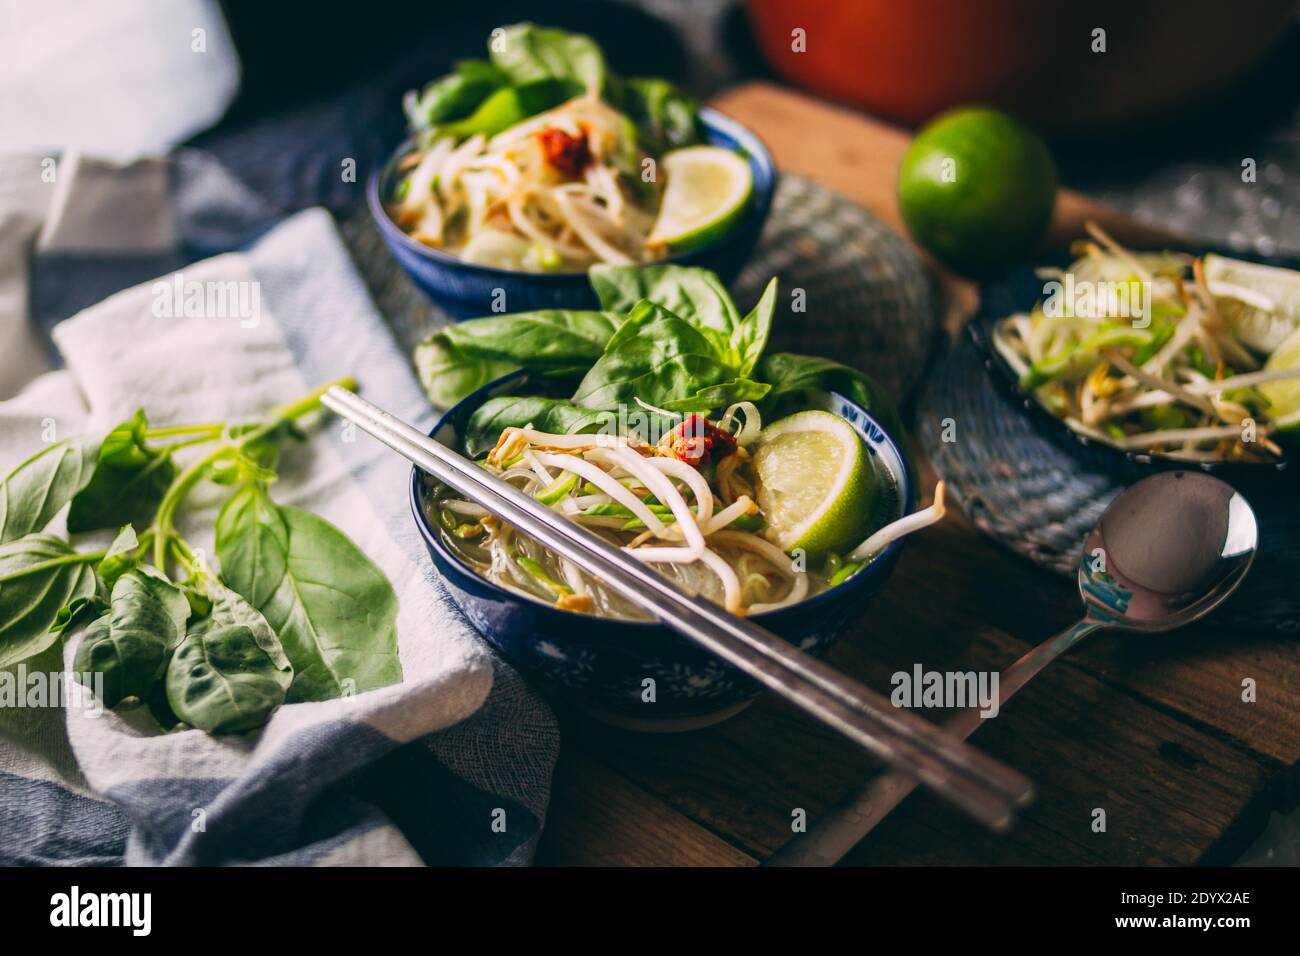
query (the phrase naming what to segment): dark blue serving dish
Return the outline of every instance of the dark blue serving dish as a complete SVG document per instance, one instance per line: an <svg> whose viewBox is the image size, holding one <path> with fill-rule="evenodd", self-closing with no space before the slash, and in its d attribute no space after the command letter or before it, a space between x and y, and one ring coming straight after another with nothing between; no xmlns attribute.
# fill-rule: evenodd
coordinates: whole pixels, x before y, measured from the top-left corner
<svg viewBox="0 0 1300 956"><path fill-rule="evenodd" d="M1044 280L1038 277L1035 270L1046 265L1066 269L1074 259L1067 256L1015 269L999 279L980 286L978 308L966 331L982 355L985 367L1006 400L1023 408L1036 431L1065 448L1087 470L1098 472L1126 485L1160 471L1197 469L1213 475L1244 492L1265 491L1296 484L1297 470L1286 457L1276 462L1190 462L1158 454L1124 450L1075 431L1045 408L1035 397L1020 390L1017 375L995 347L992 332L997 323L1010 315L1030 311L1043 294ZM1198 255L1211 252L1231 258L1294 269L1300 268L1296 262L1209 247L1196 248L1179 245L1176 250Z"/></svg>
<svg viewBox="0 0 1300 956"><path fill-rule="evenodd" d="M634 729L669 731L702 727L730 717L762 691L759 684L658 623L613 620L561 610L490 583L461 562L444 544L425 510L432 483L426 474L413 468L410 493L413 515L428 550L457 604L482 635L531 678L560 693L606 722ZM863 611L891 574L904 543L896 540L845 583L789 608L757 615L753 619L805 651L821 656L838 640L848 622ZM886 504L892 521L915 508L915 479L905 453L868 412L839 395L828 395L825 407L848 421L864 440L876 470L885 469L894 477L894 489ZM459 452L461 435L471 413L491 396L529 393L532 389L527 372L518 372L485 386L446 413L430 435ZM654 680L655 701L644 701L647 677Z"/></svg>
<svg viewBox="0 0 1300 956"><path fill-rule="evenodd" d="M409 141L403 143L367 183L367 200L373 219L396 260L425 294L452 317L462 319L499 312L502 293L509 313L549 308L594 309L599 307L585 272L533 273L499 269L468 263L411 239L389 217L380 198L390 195L390 182L397 160L410 150ZM704 107L698 112L705 142L738 152L748 158L753 178L753 190L745 214L737 224L713 244L662 261L704 267L716 272L725 285L733 280L750 257L770 211L777 175L770 153L758 137L737 122L716 111Z"/></svg>

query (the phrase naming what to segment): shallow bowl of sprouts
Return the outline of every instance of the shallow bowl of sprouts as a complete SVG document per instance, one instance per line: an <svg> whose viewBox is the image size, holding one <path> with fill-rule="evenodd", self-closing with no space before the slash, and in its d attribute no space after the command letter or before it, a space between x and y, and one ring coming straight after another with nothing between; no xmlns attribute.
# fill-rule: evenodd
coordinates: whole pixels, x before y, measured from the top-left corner
<svg viewBox="0 0 1300 956"><path fill-rule="evenodd" d="M1257 268L1267 282L1296 265L1219 251L1130 250L1090 223L1087 238L1076 242L1068 258L1017 270L980 288L980 305L967 329L992 376L1027 413L1038 431L1074 453L1083 465L1127 484L1160 470L1196 468L1243 487L1268 489L1294 481L1292 426L1267 400L1268 383L1297 377L1296 370L1268 370L1269 355L1295 328L1294 308L1282 298L1227 275L1233 267Z"/></svg>
<svg viewBox="0 0 1300 956"><path fill-rule="evenodd" d="M619 434L553 435L507 428L490 452L464 446L473 411L493 396L541 392L545 387L522 371L493 382L450 410L430 433L437 441L480 460L483 466L632 553L638 553L688 593L699 595L752 619L809 653L825 654L864 611L892 572L907 534L940 518L943 503L916 512L915 481L907 455L870 413L839 395L827 394L814 405L847 420L862 441L878 491L866 541L841 555L814 555L795 562L758 533L757 494L739 466L761 424L746 411L732 410L694 435L696 452L707 446L716 459L706 473L665 452L685 426L665 430L657 448ZM664 731L691 729L731 717L761 692L758 684L617 597L532 541L413 469L410 499L418 530L453 599L475 627L529 677L609 723L633 729ZM729 458L717 457L719 445L730 448Z"/></svg>
<svg viewBox="0 0 1300 956"><path fill-rule="evenodd" d="M700 143L733 151L747 159L752 177L752 192L741 217L710 242L678 254L644 254L636 250L634 237L627 243L597 243L600 252L594 252L575 235L562 248L574 247L574 259L517 269L503 268L465 260L463 249L440 248L418 240L393 219L402 214L395 200L403 176L412 174L409 165L418 150L417 139L406 140L367 182L367 202L377 228L400 266L433 302L455 318L541 309L593 309L599 306L586 277L587 267L597 262L670 262L704 267L716 272L725 285L735 278L752 254L769 213L778 177L771 155L760 139L738 122L714 110L702 107L698 112ZM629 227L648 228L650 207L639 208L607 177L588 177L596 181L569 184L591 193L560 195L570 215L594 214L620 202L625 203L615 218ZM504 203L502 217L509 216L511 227L500 235L523 228L531 232L539 228L532 203ZM498 234L487 228L476 241L491 240ZM524 128L544 117L534 117L520 126ZM611 196L595 195L601 188Z"/></svg>

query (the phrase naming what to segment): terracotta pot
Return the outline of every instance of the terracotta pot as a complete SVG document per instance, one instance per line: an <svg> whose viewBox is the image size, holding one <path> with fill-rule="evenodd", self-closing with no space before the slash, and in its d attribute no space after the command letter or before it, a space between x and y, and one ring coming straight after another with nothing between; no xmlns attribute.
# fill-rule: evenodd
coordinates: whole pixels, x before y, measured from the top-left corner
<svg viewBox="0 0 1300 956"><path fill-rule="evenodd" d="M1221 89L1259 62L1284 31L1295 9L1294 0L1256 0L1243 6L1215 0L1093 0L1086 4L1037 0L748 0L748 14L761 50L775 71L790 82L822 95L854 103L880 115L914 125L955 104L977 102L1000 106L1043 128L1072 132L1125 124L1192 103ZM1105 29L1105 52L1093 52L1096 28ZM793 30L803 29L806 49L799 53Z"/></svg>

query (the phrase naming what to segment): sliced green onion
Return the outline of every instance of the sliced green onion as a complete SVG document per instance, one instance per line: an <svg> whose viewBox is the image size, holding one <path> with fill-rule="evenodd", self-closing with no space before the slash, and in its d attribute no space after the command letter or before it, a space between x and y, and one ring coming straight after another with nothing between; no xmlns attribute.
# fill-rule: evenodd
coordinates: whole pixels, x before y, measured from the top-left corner
<svg viewBox="0 0 1300 956"><path fill-rule="evenodd" d="M584 511L583 515L594 516L636 517L630 508L616 502L597 504ZM672 516L672 510L666 506L655 504L648 504L647 506L651 513L661 516Z"/></svg>
<svg viewBox="0 0 1300 956"><path fill-rule="evenodd" d="M1151 359L1168 341L1174 335L1175 327L1172 323L1165 323L1155 329L1151 340L1145 344L1140 346L1135 350L1132 360L1134 365L1141 366Z"/></svg>
<svg viewBox="0 0 1300 956"><path fill-rule="evenodd" d="M1212 379L1216 377L1216 369L1211 365L1202 349L1195 345L1189 352L1189 356L1193 366L1196 370L1208 378Z"/></svg>
<svg viewBox="0 0 1300 956"><path fill-rule="evenodd" d="M549 244L535 243L531 250L532 257L542 271L555 271L563 268L565 262L559 251Z"/></svg>
<svg viewBox="0 0 1300 956"><path fill-rule="evenodd" d="M535 559L520 555L515 557L515 561L520 568L546 590L550 591L555 598L565 595L572 595L574 591L566 585L556 581L548 575L543 567Z"/></svg>
<svg viewBox="0 0 1300 956"><path fill-rule="evenodd" d="M1110 326L1100 330L1079 343L1032 363L1020 380L1021 387L1026 390L1033 390L1065 374L1086 359L1095 357L1095 353L1102 348L1129 347L1139 348L1149 344L1155 336L1150 330L1121 326Z"/></svg>
<svg viewBox="0 0 1300 956"><path fill-rule="evenodd" d="M766 527L766 522L762 515L756 513L742 515L733 520L727 527L730 529L751 533L755 533Z"/></svg>
<svg viewBox="0 0 1300 956"><path fill-rule="evenodd" d="M844 564L829 580L829 586L833 587L842 583L847 580L861 569L865 564L861 562L853 562L855 563Z"/></svg>
<svg viewBox="0 0 1300 956"><path fill-rule="evenodd" d="M1158 431L1184 428L1188 424L1183 409L1172 403L1139 409L1139 418L1145 428L1154 431Z"/></svg>
<svg viewBox="0 0 1300 956"><path fill-rule="evenodd" d="M579 476L575 473L570 472L555 480L540 490L534 495L535 499L541 503L549 506L557 503L566 497L578 484Z"/></svg>
<svg viewBox="0 0 1300 956"><path fill-rule="evenodd" d="M438 509L438 519L443 528L449 532L454 532L459 525L459 521L449 509L443 508Z"/></svg>

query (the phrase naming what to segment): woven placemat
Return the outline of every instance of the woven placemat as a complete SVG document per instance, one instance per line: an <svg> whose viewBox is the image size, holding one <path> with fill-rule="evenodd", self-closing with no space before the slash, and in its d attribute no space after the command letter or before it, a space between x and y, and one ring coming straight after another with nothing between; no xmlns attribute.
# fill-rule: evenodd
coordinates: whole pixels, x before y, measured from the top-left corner
<svg viewBox="0 0 1300 956"><path fill-rule="evenodd" d="M776 192L771 213L756 253L732 285L733 296L743 312L756 303L771 276L780 276L779 302L768 349L830 357L865 371L901 403L917 385L934 339L937 319L933 288L918 258L903 239L862 208L810 180L784 174ZM364 206L351 210L340 222L342 232L379 308L407 353L431 331L452 321L415 287L388 251Z"/></svg>
<svg viewBox="0 0 1300 956"><path fill-rule="evenodd" d="M1082 464L1066 445L1039 433L1029 417L994 384L974 343L965 334L939 358L919 401L917 430L921 446L963 510L984 533L1036 563L1063 575L1074 576L1083 539L1112 498L1121 491L1124 485ZM1300 490L1280 489L1247 496L1259 520L1261 539L1257 560L1238 594L1214 616L1222 625L1300 631Z"/></svg>

